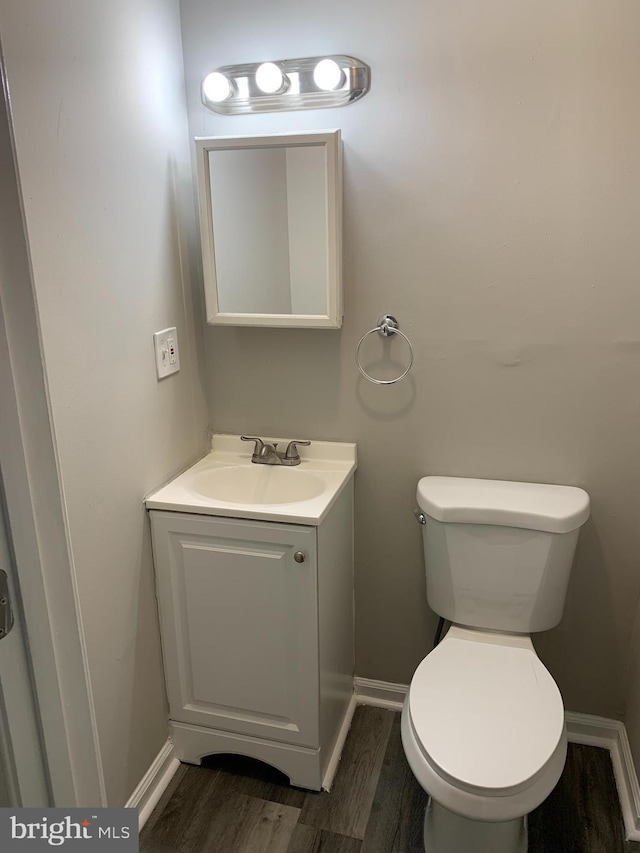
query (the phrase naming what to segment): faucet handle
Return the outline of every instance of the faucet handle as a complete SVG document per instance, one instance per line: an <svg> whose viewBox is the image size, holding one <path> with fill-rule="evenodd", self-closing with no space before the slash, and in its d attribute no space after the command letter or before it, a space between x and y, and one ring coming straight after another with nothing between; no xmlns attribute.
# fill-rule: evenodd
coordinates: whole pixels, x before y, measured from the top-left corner
<svg viewBox="0 0 640 853"><path fill-rule="evenodd" d="M264 442L261 438L257 437L244 436L240 436L242 441L254 441L255 443L253 454L254 457L259 457L263 451L265 446Z"/></svg>
<svg viewBox="0 0 640 853"><path fill-rule="evenodd" d="M291 460L295 459L299 460L299 455L297 445L304 446L308 446L312 443L308 440L293 440L288 443L286 450L284 458L287 460Z"/></svg>

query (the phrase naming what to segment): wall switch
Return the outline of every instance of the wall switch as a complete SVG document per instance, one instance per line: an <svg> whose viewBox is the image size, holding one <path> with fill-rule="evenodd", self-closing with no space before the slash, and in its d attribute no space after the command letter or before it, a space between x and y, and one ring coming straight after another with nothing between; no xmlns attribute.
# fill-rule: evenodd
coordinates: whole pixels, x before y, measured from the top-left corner
<svg viewBox="0 0 640 853"><path fill-rule="evenodd" d="M177 332L176 327L171 327L153 334L154 342L157 376L159 380L179 371L180 367Z"/></svg>

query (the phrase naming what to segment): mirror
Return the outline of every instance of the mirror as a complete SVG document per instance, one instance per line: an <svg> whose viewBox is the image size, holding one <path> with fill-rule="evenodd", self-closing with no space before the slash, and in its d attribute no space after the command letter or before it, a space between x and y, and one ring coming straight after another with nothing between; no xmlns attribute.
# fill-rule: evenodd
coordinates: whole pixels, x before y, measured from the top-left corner
<svg viewBox="0 0 640 853"><path fill-rule="evenodd" d="M339 130L285 135L197 138L198 188L207 320L209 324L256 326L339 328L342 322L341 256L341 143Z"/></svg>

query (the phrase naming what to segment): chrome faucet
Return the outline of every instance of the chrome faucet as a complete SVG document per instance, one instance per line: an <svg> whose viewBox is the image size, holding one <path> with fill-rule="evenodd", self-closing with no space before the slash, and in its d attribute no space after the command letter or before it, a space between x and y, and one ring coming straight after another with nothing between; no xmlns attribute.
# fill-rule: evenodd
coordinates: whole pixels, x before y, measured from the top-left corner
<svg viewBox="0 0 640 853"><path fill-rule="evenodd" d="M312 443L307 440L293 440L289 442L284 452L277 450L277 442L269 443L258 437L241 436L241 441L255 441L254 450L251 459L252 463L260 464L293 466L301 464L301 459L298 451L297 446L307 446Z"/></svg>

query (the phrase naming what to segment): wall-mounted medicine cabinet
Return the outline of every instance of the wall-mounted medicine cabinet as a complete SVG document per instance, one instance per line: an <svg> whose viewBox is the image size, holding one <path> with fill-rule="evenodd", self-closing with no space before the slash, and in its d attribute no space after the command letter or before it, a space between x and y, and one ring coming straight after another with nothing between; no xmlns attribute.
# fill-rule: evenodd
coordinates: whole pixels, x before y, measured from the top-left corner
<svg viewBox="0 0 640 853"><path fill-rule="evenodd" d="M336 328L342 325L341 240L342 218L342 155L340 130L304 133L196 138L199 206L207 321L211 325Z"/></svg>

